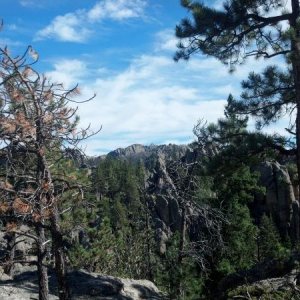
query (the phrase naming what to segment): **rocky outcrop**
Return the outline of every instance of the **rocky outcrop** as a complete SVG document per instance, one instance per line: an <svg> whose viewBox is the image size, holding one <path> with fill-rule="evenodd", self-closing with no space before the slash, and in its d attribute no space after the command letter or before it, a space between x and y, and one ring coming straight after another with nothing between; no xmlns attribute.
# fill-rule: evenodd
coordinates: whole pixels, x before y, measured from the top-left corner
<svg viewBox="0 0 300 300"><path fill-rule="evenodd" d="M182 211L177 194L177 188L175 183L169 173L167 165L171 160L169 156L164 151L158 151L155 157L155 164L147 181L147 193L150 195L148 201L152 214L156 231L156 235L159 245L159 250L162 255L166 250L166 243L172 233L180 229Z"/></svg>
<svg viewBox="0 0 300 300"><path fill-rule="evenodd" d="M256 195L252 210L256 219L259 221L260 218L264 213L272 217L276 224L282 236L290 236L294 241L299 240L299 204L298 199L295 198L294 189L290 176L285 166L282 165L277 162L263 162L257 169L260 175L260 184L266 188L266 192L265 195Z"/></svg>
<svg viewBox="0 0 300 300"><path fill-rule="evenodd" d="M157 288L152 282L145 280L138 280L124 279L82 271L74 271L69 274L69 281L71 286L72 296L72 300L140 300L144 299L153 300L160 300L164 298ZM29 300L38 299L38 295L37 276L36 272L26 272L20 274L13 279L5 275L0 276L0 300ZM56 291L55 276L50 273L50 280L49 284L50 290L50 300L58 300Z"/></svg>
<svg viewBox="0 0 300 300"><path fill-rule="evenodd" d="M157 158L156 165L153 171L152 175L149 179L149 186L148 191L152 196L152 208L154 219L162 221L166 227L170 228L173 231L179 229L180 219L180 214L181 214L177 197L176 196L176 187L172 179L168 173L166 162L166 156L162 153L158 153Z"/></svg>
<svg viewBox="0 0 300 300"><path fill-rule="evenodd" d="M189 148L189 146L185 145L177 145L173 144L163 145L152 145L146 146L139 144L134 144L125 148L119 148L110 152L105 156L108 157L121 159L125 159L131 161L138 161L142 159L144 161L148 158L153 155L155 156L159 154L162 154L169 159L177 160L184 156Z"/></svg>
<svg viewBox="0 0 300 300"><path fill-rule="evenodd" d="M138 144L134 144L125 148L119 148L109 153L107 156L113 158L125 158L129 159L133 158L135 159L144 158L149 155L150 149L152 148Z"/></svg>
<svg viewBox="0 0 300 300"><path fill-rule="evenodd" d="M148 202L151 210L153 219L155 226L159 249L161 254L165 253L166 249L166 243L173 233L182 229L182 219L183 209L185 212L185 222L187 226L186 232L190 240L197 243L201 241L204 249L212 248L217 247L219 242L220 226L221 222L219 214L207 205L198 206L185 194L188 187L183 185L184 172L180 175L180 170L183 171L181 162L191 161L195 154L191 148L188 148L184 155L176 160L169 160L165 153L159 151L156 157L156 164L152 171L148 181L148 187L147 191L149 196Z"/></svg>

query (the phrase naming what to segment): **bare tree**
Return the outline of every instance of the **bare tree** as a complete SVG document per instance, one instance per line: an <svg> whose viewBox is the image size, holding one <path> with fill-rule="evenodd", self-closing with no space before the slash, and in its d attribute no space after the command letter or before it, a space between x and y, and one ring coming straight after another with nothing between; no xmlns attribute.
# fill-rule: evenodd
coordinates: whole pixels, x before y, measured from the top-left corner
<svg viewBox="0 0 300 300"><path fill-rule="evenodd" d="M209 269L209 258L213 255L216 250L223 247L223 242L222 231L223 225L227 222L222 212L198 200L201 191L199 185L200 179L199 174L200 160L198 156L202 149L194 149L194 156L189 158L189 162L185 159L167 162L165 166L166 178L166 184L168 187L168 197L176 199L180 211L179 238L176 257L174 262L178 271L176 275L172 274L173 281L170 284L170 299L181 299L184 295L184 290L182 281L183 277L183 270L186 258L192 259L204 273ZM194 238L190 240L191 232L191 223L197 228L197 232L193 232Z"/></svg>
<svg viewBox="0 0 300 300"><path fill-rule="evenodd" d="M79 92L77 87L69 90L64 88L62 84L51 83L46 77L33 69L33 65L38 59L38 54L29 46L24 55L14 57L10 55L7 49L0 49L0 97L1 101L0 114L0 143L1 147L0 176L1 217L6 223L15 225L13 231L18 232L18 225L24 223L31 226L35 231L34 239L37 247L37 264L39 280L39 300L48 300L48 284L46 258L47 249L51 243L55 264L55 269L58 282L59 300L71 299L66 277L66 267L63 240L63 233L60 226L61 200L65 193L74 190L74 197L82 197L82 186L68 176L67 170L59 169L58 165L64 158L64 149L68 147L78 148L78 143L91 135L89 128L82 130L77 129L79 119L76 115L77 108L74 108L74 103L78 103L74 98Z"/></svg>

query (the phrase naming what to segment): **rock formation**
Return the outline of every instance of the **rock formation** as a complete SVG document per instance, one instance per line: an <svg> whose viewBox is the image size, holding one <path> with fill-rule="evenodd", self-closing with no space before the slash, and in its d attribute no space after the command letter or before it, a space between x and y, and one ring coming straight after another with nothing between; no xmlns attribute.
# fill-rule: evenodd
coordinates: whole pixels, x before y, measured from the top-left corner
<svg viewBox="0 0 300 300"><path fill-rule="evenodd" d="M113 151L109 152L106 156L101 157L108 157L121 159L125 159L131 161L137 161L141 159L145 161L148 158L153 155L155 156L159 154L162 154L169 159L177 160L186 155L187 150L191 147L184 145L177 145L173 144L163 145L152 145L146 146L139 144L134 144L130 146L125 148L119 148Z"/></svg>
<svg viewBox="0 0 300 300"><path fill-rule="evenodd" d="M71 285L72 299L77 300L140 300L144 299L153 300L162 300L163 296L152 282L145 280L138 280L124 279L82 271L74 271L69 274L69 281ZM38 299L38 294L37 275L35 271L21 273L13 279L5 275L2 274L0 269L0 300L29 300ZM50 300L58 300L55 283L56 281L54 275L50 273L50 280L49 284L50 290Z"/></svg>
<svg viewBox="0 0 300 300"><path fill-rule="evenodd" d="M290 236L293 241L299 241L299 201L295 197L295 189L293 185L289 174L286 167L276 162L265 162L256 167L260 175L260 184L265 187L266 191L265 195L256 195L255 200L252 206L252 210L257 222L264 213L272 217L278 228L282 236Z"/></svg>

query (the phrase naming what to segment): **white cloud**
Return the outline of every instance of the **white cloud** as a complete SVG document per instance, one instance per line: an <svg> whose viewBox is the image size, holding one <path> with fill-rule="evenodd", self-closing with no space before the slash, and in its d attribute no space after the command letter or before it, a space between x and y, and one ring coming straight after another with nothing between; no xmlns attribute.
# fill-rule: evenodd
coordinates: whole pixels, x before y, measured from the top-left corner
<svg viewBox="0 0 300 300"><path fill-rule="evenodd" d="M127 19L143 17L144 11L146 4L146 0L103 0L98 2L89 10L83 9L68 13L64 15L55 17L49 25L37 32L36 39L42 39L53 38L60 41L75 42L85 42L90 37L92 30L90 25L94 24L95 22L99 22L105 19L110 19L118 21L126 20Z"/></svg>
<svg viewBox="0 0 300 300"><path fill-rule="evenodd" d="M102 131L97 138L91 139L86 145L88 154L98 154L118 147L127 146L134 143L162 143L172 140L186 142L193 140L192 131L193 127L199 118L203 118L209 121L215 121L223 114L225 98L218 98L206 97L205 87L201 85L194 87L188 85L180 76L188 78L189 70L186 65L175 64L169 56L143 55L133 60L129 66L118 74L92 80L87 76L91 72L83 61L60 61L54 66L54 70L47 74L57 81L65 81L70 85L81 81L82 99L89 98L95 91L98 95L93 101L80 105L79 113L82 121L81 125L85 127L90 123L96 128L103 124Z"/></svg>
<svg viewBox="0 0 300 300"><path fill-rule="evenodd" d="M103 124L103 128L98 136L90 139L86 145L88 154L100 154L119 147L125 147L134 143L165 143L169 141L186 142L193 140L192 130L198 119L203 119L212 122L223 116L224 106L229 93L233 93L237 98L240 93L240 81L246 78L249 72L253 70L260 72L265 66L264 60L249 59L248 63L238 67L236 73L228 74L228 68L214 58L202 56L193 57L190 61L175 63L172 59L171 52L157 54L157 50L165 40L160 38L167 34L165 30L162 34L158 34L154 47L154 51L146 55L141 55L130 61L127 67L117 73L103 65L104 62L98 60L98 64L88 64L80 60L58 60L47 75L57 82L65 82L67 87L71 87L78 82L82 91L81 99L88 99L95 91L97 95L93 101L80 105L78 112L84 127L91 123L95 129ZM280 65L279 61L272 62Z"/></svg>
<svg viewBox="0 0 300 300"><path fill-rule="evenodd" d="M87 67L85 63L84 62L77 59L61 59L56 62L53 66L54 70L47 72L46 75L51 81L56 83L63 84L65 88L71 88L75 86L76 84L81 83L83 76L84 78L87 74Z"/></svg>
<svg viewBox="0 0 300 300"><path fill-rule="evenodd" d="M84 42L89 36L91 31L84 27L83 28L84 16L85 12L80 10L73 13L69 13L63 16L58 16L52 21L50 25L39 31L36 36L37 39L54 38L61 41L76 42Z"/></svg>
<svg viewBox="0 0 300 300"><path fill-rule="evenodd" d="M98 2L91 10L87 12L88 19L91 21L98 21L103 19L108 18L115 20L122 20L130 18L135 18L143 16L146 3L144 0L113 0L115 1L109 0L103 0L105 1Z"/></svg>
<svg viewBox="0 0 300 300"><path fill-rule="evenodd" d="M164 30L158 33L156 37L157 41L156 40L155 50L158 51L169 51L173 53L177 50L178 39L175 36L175 34L174 29L166 29L168 30Z"/></svg>

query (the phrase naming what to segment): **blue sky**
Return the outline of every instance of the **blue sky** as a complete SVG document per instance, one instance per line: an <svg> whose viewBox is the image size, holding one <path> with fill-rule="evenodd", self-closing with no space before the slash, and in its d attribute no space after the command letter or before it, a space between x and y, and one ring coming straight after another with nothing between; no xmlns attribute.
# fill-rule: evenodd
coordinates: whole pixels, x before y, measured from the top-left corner
<svg viewBox="0 0 300 300"><path fill-rule="evenodd" d="M181 7L180 0L2 0L1 4L1 16L4 22L4 27L0 36L0 44L9 46L12 52L20 54L30 43L41 56L36 68L56 82L63 82L67 88L79 83L81 91L81 99L88 98L94 93L98 94L94 100L79 107L79 113L83 127L91 123L93 128L103 127L101 132L83 145L89 155L99 155L119 147L125 147L134 143L150 144L175 143L185 143L193 140L192 129L200 118L212 123L222 116L228 93L238 96L240 92L240 81L246 77L250 70L260 71L265 65L263 61L250 61L237 69L233 75L229 74L227 68L213 58L199 55L188 62L175 63L172 58L176 49L176 40L174 36L174 28L181 18L188 16L187 12ZM218 7L221 1L208 1Z"/></svg>

